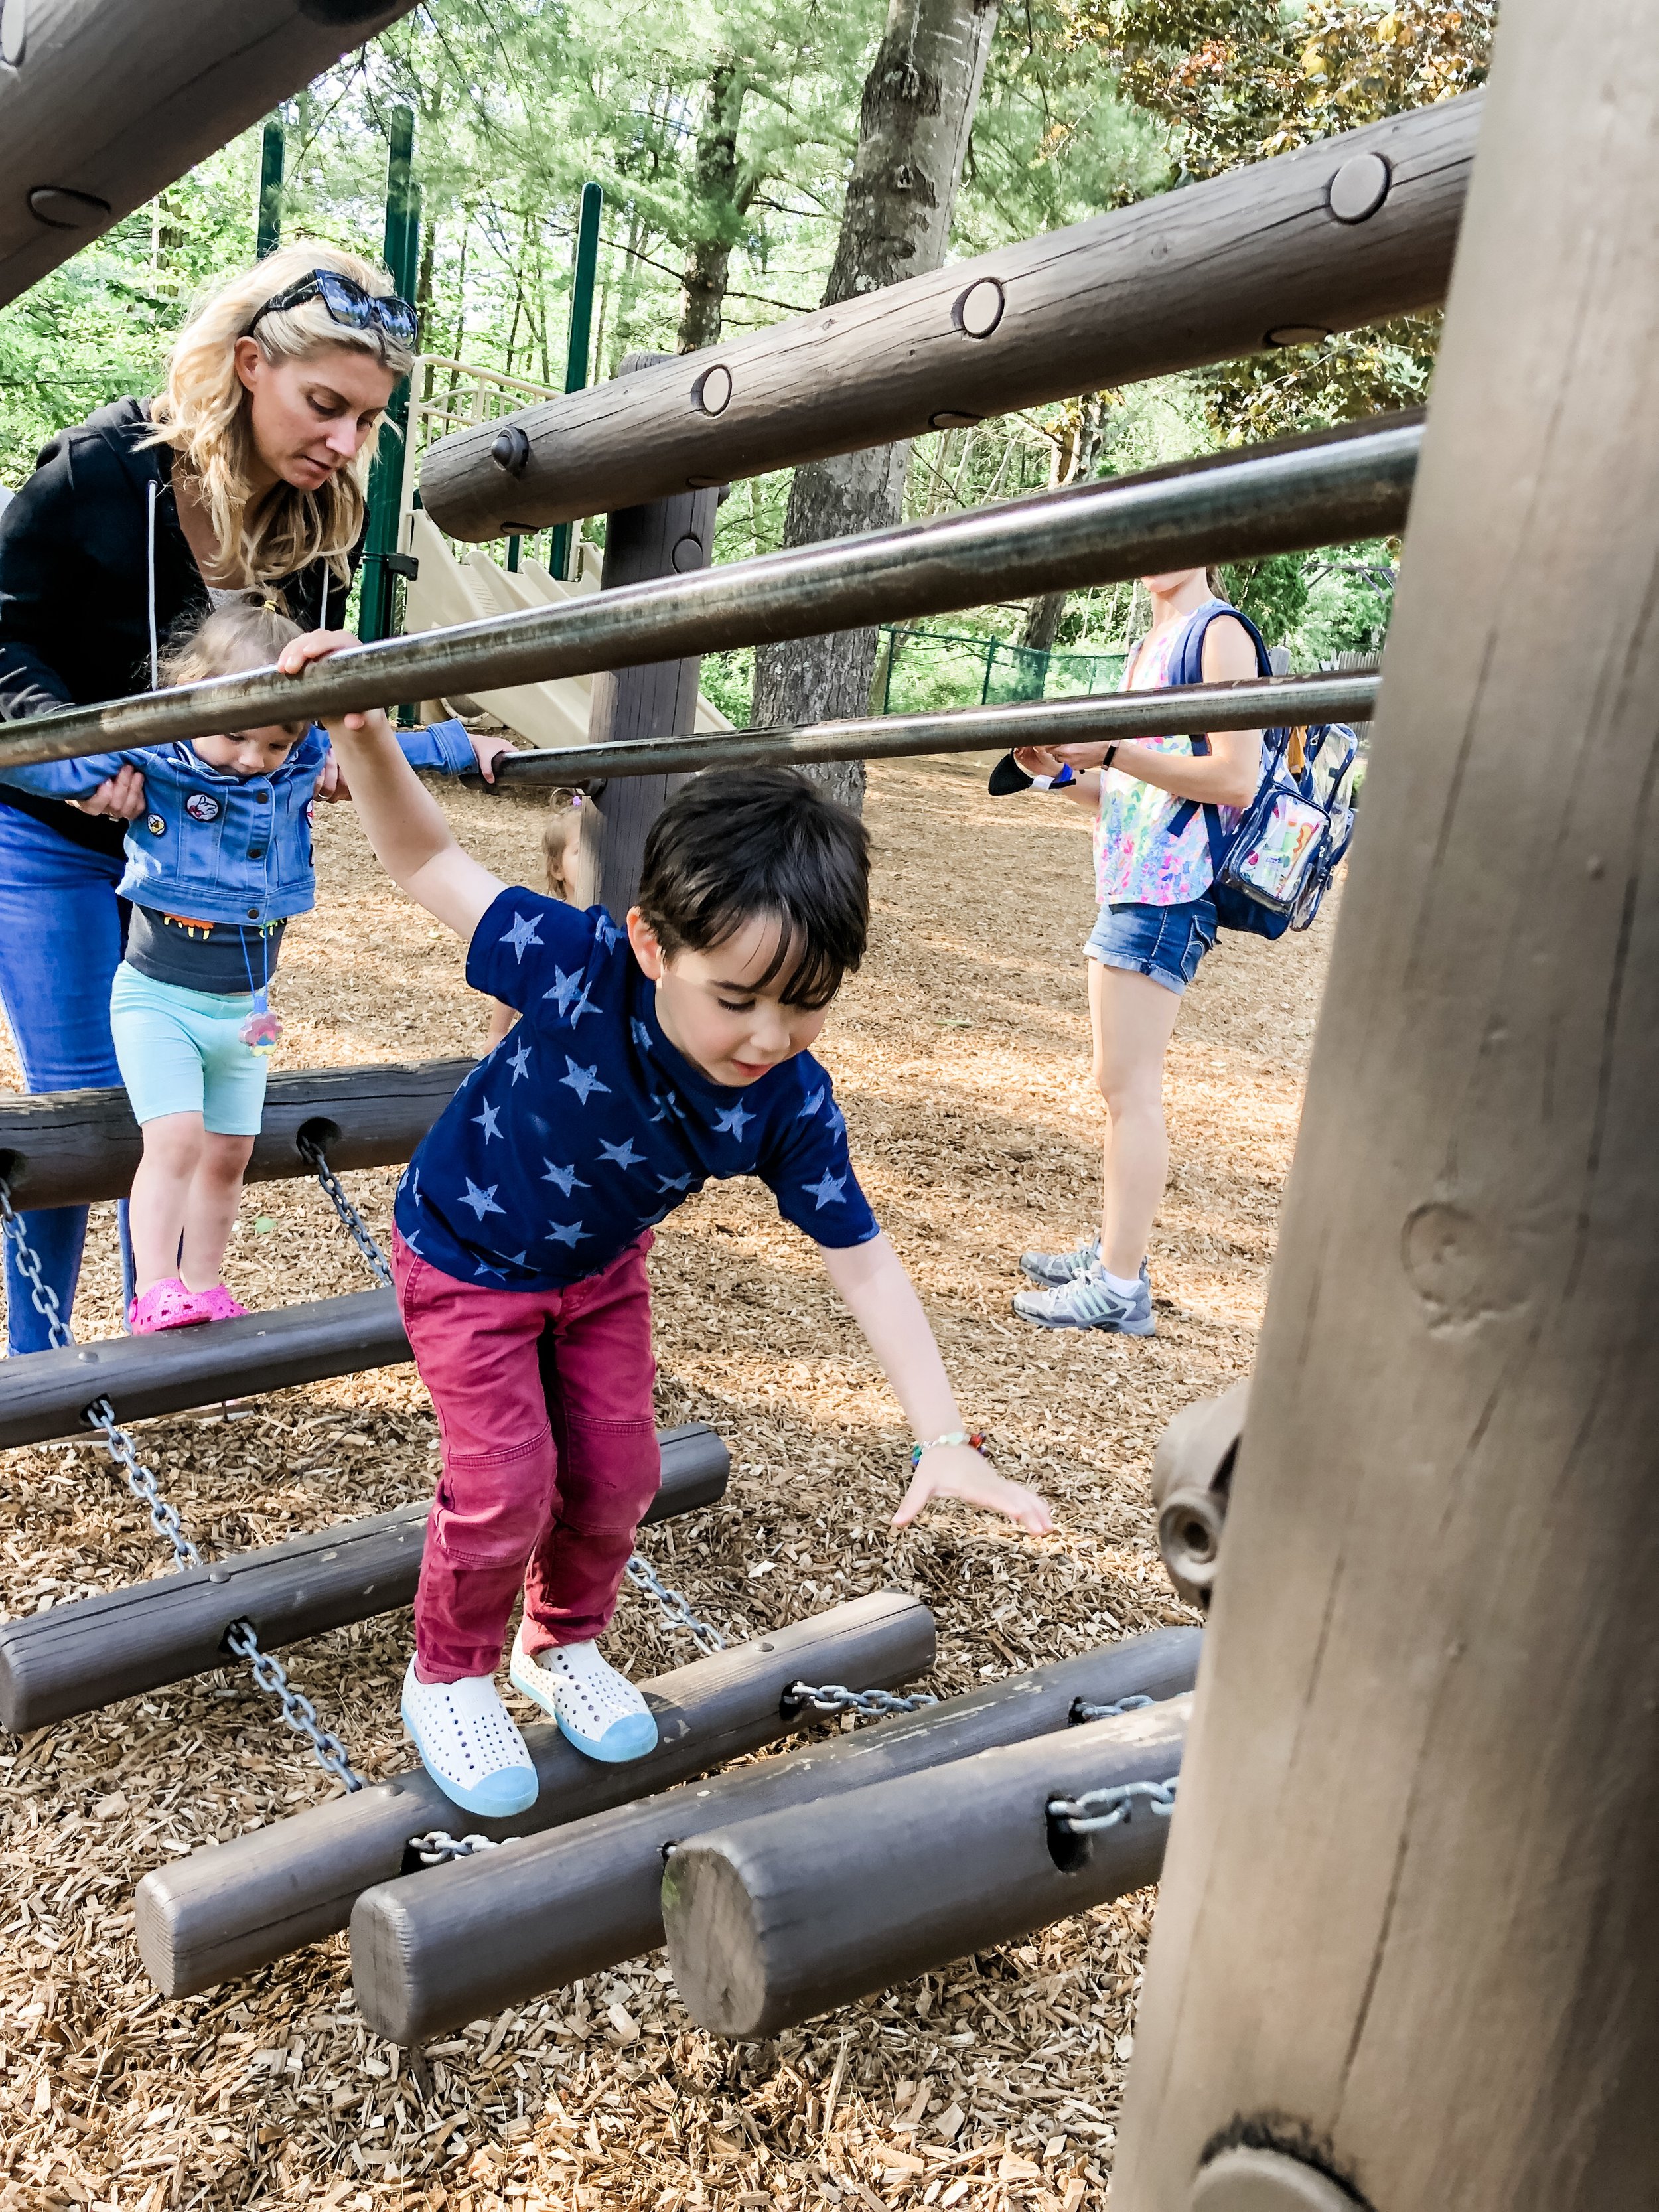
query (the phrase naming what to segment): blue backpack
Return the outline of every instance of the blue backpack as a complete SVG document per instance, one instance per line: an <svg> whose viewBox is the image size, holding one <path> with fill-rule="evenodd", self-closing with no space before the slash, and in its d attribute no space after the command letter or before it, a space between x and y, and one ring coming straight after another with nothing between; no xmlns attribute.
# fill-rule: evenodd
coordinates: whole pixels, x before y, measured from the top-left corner
<svg viewBox="0 0 1659 2212"><path fill-rule="evenodd" d="M1212 892L1220 927L1273 939L1290 929L1309 928L1351 841L1353 825L1352 787L1358 751L1355 732L1345 724L1299 728L1279 727L1264 731L1261 779L1255 794L1230 831L1224 828L1218 806L1203 804L1213 872ZM1241 623L1254 642L1259 676L1273 674L1266 645L1249 618L1221 601L1213 601L1188 619L1170 678L1173 685L1201 683L1204 639L1211 621L1227 614ZM1179 836L1199 810L1200 802L1188 800L1173 810L1164 834ZM1210 752L1208 738L1195 735L1191 741L1195 756Z"/></svg>

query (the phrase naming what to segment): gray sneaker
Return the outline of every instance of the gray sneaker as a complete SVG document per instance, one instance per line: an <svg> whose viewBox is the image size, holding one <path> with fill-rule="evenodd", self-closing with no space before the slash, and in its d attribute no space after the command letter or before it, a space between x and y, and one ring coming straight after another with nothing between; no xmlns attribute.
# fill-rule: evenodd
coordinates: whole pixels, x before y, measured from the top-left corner
<svg viewBox="0 0 1659 2212"><path fill-rule="evenodd" d="M1034 1281L1048 1288L1061 1286L1088 1273L1100 1262L1098 1233L1068 1252L1053 1253L1032 1250L1022 1254L1018 1263L1023 1273Z"/></svg>
<svg viewBox="0 0 1659 2212"><path fill-rule="evenodd" d="M1145 1269L1135 1292L1127 1297L1114 1290L1097 1269L1048 1290L1017 1292L1012 1298L1013 1310L1022 1318L1048 1328L1096 1328L1145 1338L1157 1334L1148 1279Z"/></svg>

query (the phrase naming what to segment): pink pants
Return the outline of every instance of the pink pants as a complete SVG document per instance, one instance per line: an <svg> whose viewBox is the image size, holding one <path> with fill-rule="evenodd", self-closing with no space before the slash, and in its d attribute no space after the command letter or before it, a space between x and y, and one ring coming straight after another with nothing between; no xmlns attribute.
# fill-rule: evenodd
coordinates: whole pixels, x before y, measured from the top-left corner
<svg viewBox="0 0 1659 2212"><path fill-rule="evenodd" d="M431 1513L415 1610L417 1661L422 1678L437 1681L492 1674L499 1665L513 1604L523 1587L526 1644L531 1650L596 1638L610 1621L639 1522L657 1492L661 1474L652 1400L654 1376L646 1255L653 1240L647 1233L597 1274L561 1291L520 1292L468 1285L431 1267L394 1235L393 1272L404 1325L439 1421L443 1466Z"/></svg>

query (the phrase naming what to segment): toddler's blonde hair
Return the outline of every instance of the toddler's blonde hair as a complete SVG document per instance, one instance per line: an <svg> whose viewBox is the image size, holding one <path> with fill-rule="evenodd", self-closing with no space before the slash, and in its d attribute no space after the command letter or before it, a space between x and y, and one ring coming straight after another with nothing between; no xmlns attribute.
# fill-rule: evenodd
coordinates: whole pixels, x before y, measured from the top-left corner
<svg viewBox="0 0 1659 2212"><path fill-rule="evenodd" d="M211 610L194 621L176 627L159 665L160 684L169 689L214 678L242 673L272 665L288 643L303 635L299 626L288 617L276 599L248 598ZM307 724L303 719L282 725L302 732Z"/></svg>
<svg viewBox="0 0 1659 2212"><path fill-rule="evenodd" d="M575 894L574 872L583 795L580 791L559 786L550 793L548 811L542 832L548 895L574 904Z"/></svg>

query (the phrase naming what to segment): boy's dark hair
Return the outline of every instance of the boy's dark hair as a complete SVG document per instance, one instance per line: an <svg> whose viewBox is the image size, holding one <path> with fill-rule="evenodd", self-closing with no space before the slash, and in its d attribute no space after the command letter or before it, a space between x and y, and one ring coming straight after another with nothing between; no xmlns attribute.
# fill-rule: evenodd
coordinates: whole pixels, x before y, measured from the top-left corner
<svg viewBox="0 0 1659 2212"><path fill-rule="evenodd" d="M765 915L779 923L778 943L761 985L775 988L783 1002L817 1011L830 1002L847 972L859 968L866 948L868 921L869 838L859 818L791 769L764 767L704 772L671 799L647 835L637 905L665 954L708 951L726 941L750 919Z"/></svg>

